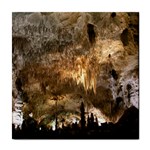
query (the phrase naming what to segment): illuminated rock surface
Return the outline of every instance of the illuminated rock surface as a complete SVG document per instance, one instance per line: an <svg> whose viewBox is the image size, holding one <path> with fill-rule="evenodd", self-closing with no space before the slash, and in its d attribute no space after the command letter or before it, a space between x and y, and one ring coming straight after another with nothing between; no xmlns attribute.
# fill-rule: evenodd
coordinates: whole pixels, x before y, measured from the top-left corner
<svg viewBox="0 0 150 150"><path fill-rule="evenodd" d="M138 93L139 89L139 78L138 74L139 68L138 60L139 48L139 22L138 13L13 13L12 18L12 71L13 87L12 91L13 109L13 116L17 114L16 110L21 109L24 119L32 113L34 118L39 124L42 123L50 127L54 126L54 120L57 111L58 118L58 122L61 122L61 119L65 119L65 124L80 120L80 106L81 102L84 102L86 115L86 119L89 112L98 117L99 123L110 122L116 123L123 114L126 109L132 106L139 107L139 97ZM22 124L22 113L20 121L13 117L13 122L16 126ZM18 96L24 105L21 104L16 108Z"/></svg>

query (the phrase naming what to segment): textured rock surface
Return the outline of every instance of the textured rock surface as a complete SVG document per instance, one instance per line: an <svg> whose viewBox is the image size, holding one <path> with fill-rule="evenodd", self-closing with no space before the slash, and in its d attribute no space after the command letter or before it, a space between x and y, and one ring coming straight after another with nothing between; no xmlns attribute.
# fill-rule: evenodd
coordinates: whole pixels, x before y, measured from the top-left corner
<svg viewBox="0 0 150 150"><path fill-rule="evenodd" d="M13 111L16 111L16 105L18 102L18 96L20 91L23 105L17 108L22 110L24 117L28 116L32 112L34 118L40 122L44 117L49 116L54 117L56 110L56 100L57 102L57 110L61 117L59 118L64 118L66 113L70 113L69 118L79 118L80 108L81 101L84 101L86 108L86 112L93 112L99 119L108 121L117 122L125 110L133 105L138 108L138 74L139 68L138 64L139 42L139 18L138 13L78 13L13 13L12 18L12 57L13 99Z"/></svg>

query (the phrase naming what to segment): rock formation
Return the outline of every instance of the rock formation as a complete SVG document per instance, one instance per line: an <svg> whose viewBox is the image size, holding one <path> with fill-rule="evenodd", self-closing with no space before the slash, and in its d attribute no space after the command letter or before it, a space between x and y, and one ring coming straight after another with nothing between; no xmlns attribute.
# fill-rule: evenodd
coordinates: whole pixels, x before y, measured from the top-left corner
<svg viewBox="0 0 150 150"><path fill-rule="evenodd" d="M139 52L139 13L133 13L116 12L111 13L79 12L56 12L44 13L12 13L12 82L13 80L12 89L13 113L20 115L16 110L18 99L23 103L19 105L24 118L28 116L31 112L33 114L33 118L40 123L44 118L48 118L47 124L53 121L57 112L59 122L63 118L67 118L66 115L70 114L68 118L69 121L75 118L80 119L80 106L81 102L84 102L86 114L92 113L97 116L99 120L116 123L123 114L125 110L133 105L138 109L139 101L138 96L139 86L139 66L138 62ZM15 116L13 119L15 125L16 120Z"/></svg>

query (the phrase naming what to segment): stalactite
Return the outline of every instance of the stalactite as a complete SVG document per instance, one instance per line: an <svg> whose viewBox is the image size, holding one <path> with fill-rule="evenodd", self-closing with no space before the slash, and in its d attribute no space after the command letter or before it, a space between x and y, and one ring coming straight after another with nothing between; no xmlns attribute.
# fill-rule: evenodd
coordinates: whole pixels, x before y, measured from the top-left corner
<svg viewBox="0 0 150 150"><path fill-rule="evenodd" d="M77 69L75 69L76 71L75 70L72 74L71 72L71 77L76 81L77 85L82 84L84 88L86 93L87 93L88 90L93 90L94 94L96 94L96 86L97 80L96 82L97 73L92 69L94 68L90 69L89 70L89 65L88 63L89 61L83 58L79 58L75 61L77 61L76 66Z"/></svg>
<svg viewBox="0 0 150 150"><path fill-rule="evenodd" d="M116 85L116 81L111 75L110 82L110 88L112 92L113 100L115 100L117 96L117 87L114 85Z"/></svg>

